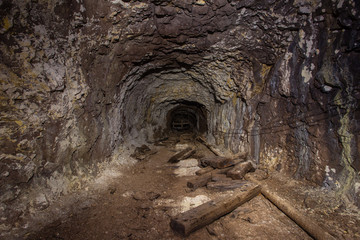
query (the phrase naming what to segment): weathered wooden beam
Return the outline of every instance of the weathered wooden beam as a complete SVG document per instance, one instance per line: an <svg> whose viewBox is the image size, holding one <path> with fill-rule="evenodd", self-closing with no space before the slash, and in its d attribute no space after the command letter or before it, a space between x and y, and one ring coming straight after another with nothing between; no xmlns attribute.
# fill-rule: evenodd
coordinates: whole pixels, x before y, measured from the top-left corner
<svg viewBox="0 0 360 240"><path fill-rule="evenodd" d="M179 162L179 161L187 158L194 154L196 150L193 148L189 147L179 152L174 154L174 155L169 158L168 162L172 163L176 163Z"/></svg>
<svg viewBox="0 0 360 240"><path fill-rule="evenodd" d="M213 167L209 166L208 166L204 168L199 169L201 170L196 171L196 175L200 176L209 172L213 171L214 169Z"/></svg>
<svg viewBox="0 0 360 240"><path fill-rule="evenodd" d="M187 185L190 189L195 190L198 188L206 186L207 183L212 180L212 177L216 174L224 174L231 169L233 168L231 167L227 167L229 168L218 169L214 169L211 171L207 173L200 176L195 177L187 182Z"/></svg>
<svg viewBox="0 0 360 240"><path fill-rule="evenodd" d="M281 197L274 191L268 187L266 183L262 183L254 179L248 179L260 185L261 185L261 193L279 209L291 219L312 237L317 240L335 240L335 238L331 235L315 221L308 217L304 215L298 210L287 200Z"/></svg>
<svg viewBox="0 0 360 240"><path fill-rule="evenodd" d="M178 159L180 160L184 160L189 158L196 153L196 149L193 148L187 152L182 156Z"/></svg>
<svg viewBox="0 0 360 240"><path fill-rule="evenodd" d="M217 174L212 174L212 178L211 180L212 182L227 181L232 181L232 179L227 177L226 174L223 174L219 173Z"/></svg>
<svg viewBox="0 0 360 240"><path fill-rule="evenodd" d="M246 191L235 191L232 196L228 196L207 202L201 205L186 212L182 213L175 217L171 219L170 225L173 230L179 233L184 236L188 236L192 232L205 226L211 223L217 219L229 213L244 203L250 200L256 196L260 193L260 186L254 184L250 184Z"/></svg>
<svg viewBox="0 0 360 240"><path fill-rule="evenodd" d="M255 170L251 162L243 162L234 166L234 168L227 172L227 176L235 180L236 179L243 179L243 178L245 175L247 173Z"/></svg>
<svg viewBox="0 0 360 240"><path fill-rule="evenodd" d="M186 186L192 190L196 190L198 188L206 186L209 181L211 181L212 177L211 173L208 173L188 181Z"/></svg>
<svg viewBox="0 0 360 240"><path fill-rule="evenodd" d="M236 189L242 188L246 187L249 182L248 181L240 180L227 180L223 181L209 182L207 184L207 187L209 190L224 191Z"/></svg>
<svg viewBox="0 0 360 240"><path fill-rule="evenodd" d="M234 163L231 158L216 156L212 157L205 157L201 159L200 158L201 165L206 166L211 166L211 167L220 169L228 167L234 165Z"/></svg>
<svg viewBox="0 0 360 240"><path fill-rule="evenodd" d="M196 139L197 141L201 143L205 146L212 152L217 156L221 156L222 155L221 152L220 152L212 146L206 142L207 141L203 138L198 136Z"/></svg>
<svg viewBox="0 0 360 240"><path fill-rule="evenodd" d="M266 187L260 192L268 199L284 213L290 218L304 230L312 237L317 240L335 240L335 238L326 231L315 222L308 217L305 216L292 206L292 204L283 198L282 198L270 190Z"/></svg>

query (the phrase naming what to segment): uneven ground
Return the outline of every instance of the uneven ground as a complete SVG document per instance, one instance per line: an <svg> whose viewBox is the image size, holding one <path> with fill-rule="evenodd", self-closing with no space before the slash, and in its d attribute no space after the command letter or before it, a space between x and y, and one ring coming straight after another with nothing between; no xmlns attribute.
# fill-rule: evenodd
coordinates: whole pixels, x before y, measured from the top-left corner
<svg viewBox="0 0 360 240"><path fill-rule="evenodd" d="M72 240L97 239L185 239L172 231L169 225L171 217L220 195L229 194L225 192L215 192L202 188L192 192L186 187L186 182L192 176L182 176L195 172L194 160L184 160L181 164L173 164L167 163L168 158L175 152L174 146L153 146L153 149L157 148L157 153L127 169L122 176L118 177L103 191L99 191L91 197L75 202L70 210L70 216L60 218L47 226L37 233L31 233L27 235L27 240L44 239L67 239ZM312 239L304 231L263 196L259 195L224 217L190 235L187 239ZM359 213L353 209L346 209L333 203L330 196L315 188L282 176L269 178L268 183L282 195L293 202L295 207L299 208L310 217L326 228L339 239L360 239L359 225L360 227ZM197 155L211 155L210 151L200 144L196 142Z"/></svg>

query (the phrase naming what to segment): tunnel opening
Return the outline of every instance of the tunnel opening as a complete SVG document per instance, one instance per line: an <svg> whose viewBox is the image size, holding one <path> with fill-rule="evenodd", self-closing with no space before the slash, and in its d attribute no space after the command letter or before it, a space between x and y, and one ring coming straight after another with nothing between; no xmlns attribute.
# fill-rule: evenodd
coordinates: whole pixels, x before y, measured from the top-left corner
<svg viewBox="0 0 360 240"><path fill-rule="evenodd" d="M171 122L171 126L172 130L181 132L192 131L193 131L195 125L196 126L197 125L195 116L193 114L186 111L182 111L178 110L177 112L173 114Z"/></svg>
<svg viewBox="0 0 360 240"><path fill-rule="evenodd" d="M181 134L186 133L191 133L195 135L199 135L206 134L207 130L206 110L205 106L197 102L187 101L182 101L177 103L175 107L170 110L167 115L167 126L166 128L169 133Z"/></svg>

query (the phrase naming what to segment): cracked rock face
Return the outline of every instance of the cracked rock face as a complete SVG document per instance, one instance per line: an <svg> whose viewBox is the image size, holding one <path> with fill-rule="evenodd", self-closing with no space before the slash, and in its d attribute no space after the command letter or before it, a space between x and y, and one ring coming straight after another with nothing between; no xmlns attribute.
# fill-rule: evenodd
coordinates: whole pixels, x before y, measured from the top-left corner
<svg viewBox="0 0 360 240"><path fill-rule="evenodd" d="M299 179L306 179L337 192L348 199L359 203L360 193L358 176L360 168L359 110L360 86L359 52L360 48L360 7L357 1L296 1L249 0L123 1L119 0L37 1L1 0L0 42L1 133L0 178L1 206L7 214L0 219L0 226L7 231L33 208L43 209L59 196L81 188L82 184L96 176L102 163L116 160L125 147L137 146L166 137L169 132L169 116L177 109L184 109L196 118L196 131L206 138L208 142L235 153L246 151L258 163L272 170L288 173ZM27 204L29 197L36 200L31 206Z"/></svg>

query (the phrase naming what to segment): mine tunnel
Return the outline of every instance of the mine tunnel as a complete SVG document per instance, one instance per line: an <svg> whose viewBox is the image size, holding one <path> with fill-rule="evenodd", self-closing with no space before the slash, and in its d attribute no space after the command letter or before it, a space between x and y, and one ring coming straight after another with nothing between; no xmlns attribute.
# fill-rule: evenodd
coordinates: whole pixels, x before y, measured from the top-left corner
<svg viewBox="0 0 360 240"><path fill-rule="evenodd" d="M359 239L360 213L360 109L360 2L351 0L300 0L294 1L250 0L86 0L68 1L1 0L0 5L0 84L1 88L0 159L0 239L207 239Z"/></svg>
<svg viewBox="0 0 360 240"><path fill-rule="evenodd" d="M201 135L205 134L207 129L206 115L206 110L204 106L196 102L185 102L180 104L172 109L167 113L167 124L168 128L173 132L177 133L188 132L197 135L197 134Z"/></svg>

